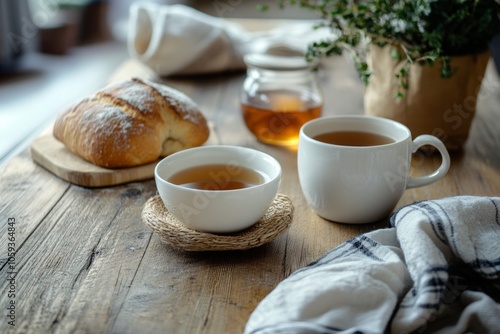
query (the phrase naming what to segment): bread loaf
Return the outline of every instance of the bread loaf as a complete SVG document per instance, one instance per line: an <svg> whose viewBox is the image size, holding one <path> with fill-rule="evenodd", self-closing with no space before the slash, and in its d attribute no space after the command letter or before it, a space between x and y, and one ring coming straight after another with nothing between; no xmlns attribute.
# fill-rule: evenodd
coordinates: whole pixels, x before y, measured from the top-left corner
<svg viewBox="0 0 500 334"><path fill-rule="evenodd" d="M205 118L191 99L184 94L167 86L145 80L135 78L131 80L112 84L97 92L92 96L82 100L58 116L55 123L53 133L56 139L62 142L68 149L82 158L96 165L108 168L118 168L135 166L152 162L160 158L184 149L201 145L208 139L209 131Z"/></svg>

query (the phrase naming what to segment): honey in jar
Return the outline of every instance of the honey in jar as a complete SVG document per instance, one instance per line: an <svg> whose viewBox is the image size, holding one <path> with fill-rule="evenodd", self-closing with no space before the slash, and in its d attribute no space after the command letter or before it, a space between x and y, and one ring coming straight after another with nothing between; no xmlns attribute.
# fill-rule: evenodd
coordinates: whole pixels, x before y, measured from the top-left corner
<svg viewBox="0 0 500 334"><path fill-rule="evenodd" d="M243 118L247 127L257 139L264 143L283 146L293 146L297 145L301 126L308 121L320 116L322 109L322 97L310 65L302 57L282 57L263 55L250 55L245 57L245 61L248 67L247 76L244 83L240 100Z"/></svg>

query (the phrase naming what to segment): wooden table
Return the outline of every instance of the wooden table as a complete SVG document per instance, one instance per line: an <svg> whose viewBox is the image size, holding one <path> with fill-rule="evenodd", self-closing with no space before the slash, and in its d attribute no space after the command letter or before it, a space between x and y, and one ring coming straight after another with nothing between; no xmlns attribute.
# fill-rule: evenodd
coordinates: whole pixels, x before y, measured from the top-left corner
<svg viewBox="0 0 500 334"><path fill-rule="evenodd" d="M140 220L144 202L156 194L154 180L103 188L91 189L70 184L56 177L33 162L28 150L14 158L0 170L0 239L1 333L70 333L241 333L249 316L256 306L275 286L292 272L316 259L328 250L357 234L386 226L386 222L355 226L338 224L321 219L308 207L301 192L297 174L295 151L265 145L256 141L244 126L239 109L238 96L244 73L169 80L164 82L185 92L199 104L212 124L211 142L252 147L271 154L279 160L284 169L280 192L288 195L294 203L295 212L291 228L270 243L247 251L183 253L164 243ZM490 63L470 138L463 152L452 154L451 169L444 179L430 186L406 191L397 207L416 201L462 194L498 196L500 192L500 119L497 108L500 103L500 82ZM321 74L322 86L326 97L324 115L362 113L363 88L351 63L345 57L332 58ZM134 75L148 77L153 74L135 61L128 61L119 68L112 80L121 80ZM433 156L423 159L421 154L412 164L424 173L438 166L440 157ZM10 280L7 242L15 236L15 281ZM15 327L8 325L11 301L15 302Z"/></svg>

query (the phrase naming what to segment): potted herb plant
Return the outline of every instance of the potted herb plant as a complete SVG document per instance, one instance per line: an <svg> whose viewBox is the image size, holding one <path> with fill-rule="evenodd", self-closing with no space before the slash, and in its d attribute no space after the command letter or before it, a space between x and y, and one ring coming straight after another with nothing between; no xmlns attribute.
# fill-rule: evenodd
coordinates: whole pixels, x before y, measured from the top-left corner
<svg viewBox="0 0 500 334"><path fill-rule="evenodd" d="M441 139L449 149L460 149L465 143L476 108L476 102L486 66L490 58L489 43L495 35L500 34L500 0L341 0L279 0L280 6L297 5L319 12L325 20L319 26L329 27L332 31L332 39L313 43L309 48L307 56L310 60L324 55L341 54L346 51L351 55L362 80L366 83L365 101L365 114L395 119L407 125L414 136L424 133L434 134Z"/></svg>

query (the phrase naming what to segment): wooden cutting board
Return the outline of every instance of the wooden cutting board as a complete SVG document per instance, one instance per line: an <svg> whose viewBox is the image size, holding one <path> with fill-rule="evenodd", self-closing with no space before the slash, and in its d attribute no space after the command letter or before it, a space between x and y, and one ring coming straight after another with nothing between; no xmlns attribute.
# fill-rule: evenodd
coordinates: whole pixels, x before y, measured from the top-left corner
<svg viewBox="0 0 500 334"><path fill-rule="evenodd" d="M60 142L52 135L52 123L42 134L42 135L33 141L30 148L32 159L38 164L62 179L74 184L85 187L104 187L117 185L131 182L145 180L154 178L154 169L158 161L145 165L129 168L113 169L109 169L97 166L86 161L71 152ZM153 71L135 60L130 60L121 73L110 78L109 82L116 82L130 79L133 76L140 77L144 79L158 79Z"/></svg>
<svg viewBox="0 0 500 334"><path fill-rule="evenodd" d="M31 145L31 151L32 159L37 163L60 178L76 185L87 187L103 187L150 179L154 178L154 168L159 161L145 165L130 168L114 169L108 169L97 166L86 161L71 152L60 142L52 136L52 124L43 132L41 136L34 140ZM131 59L125 63L122 67L108 82L114 82L127 80L134 76L157 81L160 80L153 71L135 59ZM210 133L209 137L204 145L212 145L219 144L219 140L212 122L207 118L207 122L210 129ZM174 85L173 88L182 89Z"/></svg>
<svg viewBox="0 0 500 334"><path fill-rule="evenodd" d="M87 187L102 187L115 185L154 178L154 169L157 163L156 162L136 167L117 169L108 169L97 166L84 160L72 153L60 142L54 138L52 134L46 134L34 140L31 145L31 151L32 159L37 163L60 178L76 185Z"/></svg>

